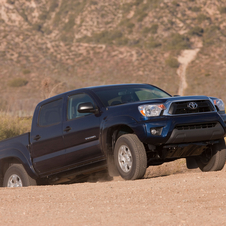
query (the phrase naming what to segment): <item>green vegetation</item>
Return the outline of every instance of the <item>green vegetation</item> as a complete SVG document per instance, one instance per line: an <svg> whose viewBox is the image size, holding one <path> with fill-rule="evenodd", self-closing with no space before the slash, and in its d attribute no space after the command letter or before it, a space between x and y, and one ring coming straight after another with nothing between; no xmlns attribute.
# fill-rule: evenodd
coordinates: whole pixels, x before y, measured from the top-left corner
<svg viewBox="0 0 226 226"><path fill-rule="evenodd" d="M173 1L172 4L174 6L179 7L180 5L177 1Z"/></svg>
<svg viewBox="0 0 226 226"><path fill-rule="evenodd" d="M200 23L201 23L206 20L210 20L210 17L209 17L204 14L200 13L197 17L197 21Z"/></svg>
<svg viewBox="0 0 226 226"><path fill-rule="evenodd" d="M85 36L79 39L76 40L79 42L97 43L102 44L107 44L112 45L110 44L123 45L127 45L129 41L129 39L125 37L124 37L122 32L118 30L108 31L105 30L99 33L94 33L91 37L87 36Z"/></svg>
<svg viewBox="0 0 226 226"><path fill-rule="evenodd" d="M219 7L219 12L222 14L226 14L226 7Z"/></svg>
<svg viewBox="0 0 226 226"><path fill-rule="evenodd" d="M191 28L189 32L187 32L191 35L202 36L204 32L204 29L198 26Z"/></svg>
<svg viewBox="0 0 226 226"><path fill-rule="evenodd" d="M208 77L212 75L210 73L206 73L205 76Z"/></svg>
<svg viewBox="0 0 226 226"><path fill-rule="evenodd" d="M49 1L50 7L49 8L49 12L54 12L55 10L59 5L59 0L51 0Z"/></svg>
<svg viewBox="0 0 226 226"><path fill-rule="evenodd" d="M194 6L193 7L189 7L188 9L193 12L200 12L201 8L202 7Z"/></svg>
<svg viewBox="0 0 226 226"><path fill-rule="evenodd" d="M28 69L24 69L23 72L22 70L23 74L27 75L25 74L30 74L32 72Z"/></svg>
<svg viewBox="0 0 226 226"><path fill-rule="evenodd" d="M158 30L159 25L157 24L152 24L151 29L150 27L150 31L152 34L156 34Z"/></svg>
<svg viewBox="0 0 226 226"><path fill-rule="evenodd" d="M162 44L158 41L157 41L152 37L151 37L146 44L145 47L149 49L160 47Z"/></svg>
<svg viewBox="0 0 226 226"><path fill-rule="evenodd" d="M16 136L30 131L32 118L20 118L18 117L1 115L0 120L0 140L2 140Z"/></svg>
<svg viewBox="0 0 226 226"><path fill-rule="evenodd" d="M143 21L146 16L147 18L148 13L144 12L140 13L140 14L137 19L138 22L142 22Z"/></svg>
<svg viewBox="0 0 226 226"><path fill-rule="evenodd" d="M65 26L64 29L68 29L68 27L71 27L71 24L73 20L74 19L82 12L87 3L87 0L84 0L80 2L78 1L68 0L66 1L62 1L61 5L59 6L59 10L55 15L53 23L55 27L59 26L60 23L62 19L64 19L71 11L70 19L69 26Z"/></svg>
<svg viewBox="0 0 226 226"><path fill-rule="evenodd" d="M27 85L28 81L26 79L22 78L15 78L11 80L10 80L8 84L10 87L21 87Z"/></svg>
<svg viewBox="0 0 226 226"><path fill-rule="evenodd" d="M183 35L180 35L179 33L176 33L172 34L168 39L167 37L166 44L167 42L166 47L169 50L176 50L189 49L190 47L190 42L189 38Z"/></svg>
<svg viewBox="0 0 226 226"><path fill-rule="evenodd" d="M179 63L177 59L175 57L169 56L165 61L166 65L167 65L172 68L178 68L179 67Z"/></svg>
<svg viewBox="0 0 226 226"><path fill-rule="evenodd" d="M121 21L119 25L121 26L125 26L126 28L131 29L136 25L133 23L128 19L125 19Z"/></svg>
<svg viewBox="0 0 226 226"><path fill-rule="evenodd" d="M218 37L219 33L220 27L214 25L210 27L206 29L206 30L203 37L203 42L205 46L210 46L214 44L215 44L216 40L217 40L220 38Z"/></svg>
<svg viewBox="0 0 226 226"><path fill-rule="evenodd" d="M15 4L15 0L7 0L7 3L10 4Z"/></svg>
<svg viewBox="0 0 226 226"><path fill-rule="evenodd" d="M147 34L150 32L151 28L149 27L144 27L142 31L142 34L146 35Z"/></svg>

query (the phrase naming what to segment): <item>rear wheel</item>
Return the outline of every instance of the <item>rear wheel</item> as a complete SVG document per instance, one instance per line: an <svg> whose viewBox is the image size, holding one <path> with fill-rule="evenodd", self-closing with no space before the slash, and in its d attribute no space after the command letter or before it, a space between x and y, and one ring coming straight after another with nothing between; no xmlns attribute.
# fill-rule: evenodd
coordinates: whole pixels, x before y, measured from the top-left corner
<svg viewBox="0 0 226 226"><path fill-rule="evenodd" d="M196 160L198 166L201 170L205 172L212 171L217 171L222 170L225 164L226 155L226 151L225 144L224 140L221 140L219 143L212 146L202 153L202 155L198 156Z"/></svg>
<svg viewBox="0 0 226 226"><path fill-rule="evenodd" d="M137 136L133 134L127 134L120 137L119 137L116 143L114 153L114 160L119 173L122 178L126 180L132 180L139 179L143 177L146 171L147 165L147 158L145 149L143 143L139 140Z"/></svg>
<svg viewBox="0 0 226 226"><path fill-rule="evenodd" d="M4 176L3 186L6 187L23 187L28 186L37 185L36 181L29 176L25 170L22 164L12 164L7 170Z"/></svg>

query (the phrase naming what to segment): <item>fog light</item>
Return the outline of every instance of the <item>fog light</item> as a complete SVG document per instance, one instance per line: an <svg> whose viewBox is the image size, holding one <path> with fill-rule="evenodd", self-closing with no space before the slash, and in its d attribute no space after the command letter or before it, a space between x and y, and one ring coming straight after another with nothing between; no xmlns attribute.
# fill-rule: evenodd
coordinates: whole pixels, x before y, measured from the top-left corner
<svg viewBox="0 0 226 226"><path fill-rule="evenodd" d="M150 130L151 134L156 136L157 135L161 135L162 131L162 127L158 128L151 128Z"/></svg>

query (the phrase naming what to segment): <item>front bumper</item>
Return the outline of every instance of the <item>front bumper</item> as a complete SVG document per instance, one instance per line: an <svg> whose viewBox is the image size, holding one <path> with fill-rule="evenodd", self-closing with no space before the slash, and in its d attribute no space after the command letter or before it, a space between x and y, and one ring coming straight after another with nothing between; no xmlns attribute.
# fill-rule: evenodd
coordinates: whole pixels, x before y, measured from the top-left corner
<svg viewBox="0 0 226 226"><path fill-rule="evenodd" d="M225 136L226 132L226 115L221 115L216 112L212 112L210 113L198 114L178 116L165 116L157 117L152 120L146 122L145 124L147 135L147 139L142 142L154 145L172 144L176 144L196 142L202 142L221 139ZM161 133L154 136L151 131L154 129L160 129Z"/></svg>

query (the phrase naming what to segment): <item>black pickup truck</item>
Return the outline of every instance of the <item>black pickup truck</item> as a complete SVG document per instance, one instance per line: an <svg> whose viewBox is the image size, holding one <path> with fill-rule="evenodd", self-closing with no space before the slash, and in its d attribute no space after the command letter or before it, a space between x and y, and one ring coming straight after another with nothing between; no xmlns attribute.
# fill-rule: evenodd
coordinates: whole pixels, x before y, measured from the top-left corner
<svg viewBox="0 0 226 226"><path fill-rule="evenodd" d="M107 170L111 175L118 174L127 181L142 178L148 166L153 165L158 165L181 158L186 158L188 167L198 167L203 171L215 171L220 170L224 167L226 155L224 137L226 133L226 119L224 103L220 99L204 96L196 96L174 97L162 90L154 86L146 84L124 84L84 88L67 92L40 102L36 107L33 118L31 132L0 142L0 178L4 187L16 187L40 184L54 184L75 182L80 177Z"/></svg>

